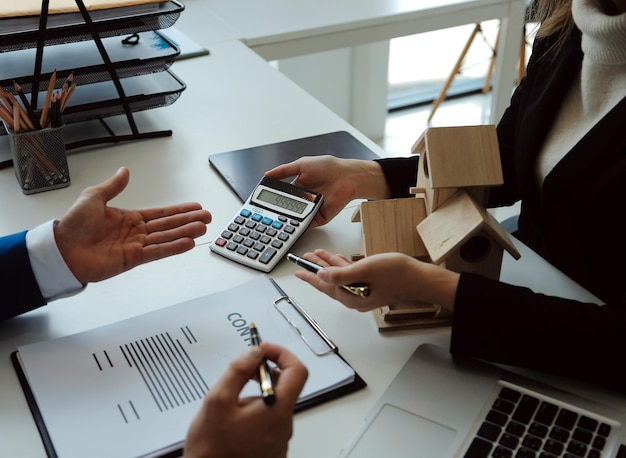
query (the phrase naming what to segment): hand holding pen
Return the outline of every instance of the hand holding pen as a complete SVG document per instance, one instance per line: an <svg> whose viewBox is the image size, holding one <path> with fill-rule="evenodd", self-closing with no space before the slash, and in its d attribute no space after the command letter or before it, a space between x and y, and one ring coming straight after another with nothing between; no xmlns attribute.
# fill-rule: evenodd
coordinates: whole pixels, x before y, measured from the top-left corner
<svg viewBox="0 0 626 458"><path fill-rule="evenodd" d="M321 248L305 255L306 259L324 267L314 274L302 269L295 271L296 276L349 308L364 312L390 305L400 306L419 303L437 304L445 314L453 313L456 292L460 278L459 274L441 266L422 261L402 253L392 252L369 255L358 261L352 262L342 255L333 254ZM342 285L354 286L354 281L363 281L370 288L368 297L346 294Z"/></svg>
<svg viewBox="0 0 626 458"><path fill-rule="evenodd" d="M294 407L308 376L307 368L287 349L264 341L259 347L253 345L247 348L244 354L232 361L227 370L208 392L200 409L189 429L185 443L184 454L185 458L198 458L202 456L249 456L269 458L287 457L288 442L293 432L293 413ZM276 364L280 372L274 387L276 396L274 405L269 406L259 397L241 398L241 389L254 377L265 358Z"/></svg>
<svg viewBox="0 0 626 458"><path fill-rule="evenodd" d="M316 273L324 267L301 257L295 255L291 253L287 253L287 259L299 266L304 268L310 272ZM364 297L368 297L370 294L370 290L368 285L363 283L353 283L346 285L342 285L341 288L357 296Z"/></svg>

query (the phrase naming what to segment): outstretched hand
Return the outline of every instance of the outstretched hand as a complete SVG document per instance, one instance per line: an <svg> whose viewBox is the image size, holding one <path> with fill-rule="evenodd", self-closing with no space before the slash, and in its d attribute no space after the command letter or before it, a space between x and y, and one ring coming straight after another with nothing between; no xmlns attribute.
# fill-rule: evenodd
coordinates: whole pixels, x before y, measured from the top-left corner
<svg viewBox="0 0 626 458"><path fill-rule="evenodd" d="M107 206L108 202L121 193L127 186L131 175L127 168L123 167L103 183L84 189L54 230L57 246L67 265L78 280L83 283L101 281L148 262L187 251L195 246L194 239L206 233L206 224L211 223L211 214L196 203L183 203L167 207L139 210L128 210Z"/></svg>

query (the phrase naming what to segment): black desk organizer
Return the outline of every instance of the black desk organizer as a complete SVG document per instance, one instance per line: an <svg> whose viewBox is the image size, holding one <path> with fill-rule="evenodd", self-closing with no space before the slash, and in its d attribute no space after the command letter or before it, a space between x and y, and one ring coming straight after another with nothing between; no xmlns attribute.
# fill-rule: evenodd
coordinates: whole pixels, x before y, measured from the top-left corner
<svg viewBox="0 0 626 458"><path fill-rule="evenodd" d="M186 85L168 69L180 51L174 44L159 34L157 30L172 27L185 7L176 0L170 0L147 8L126 7L88 12L82 0L74 0L80 12L48 15L49 0L42 0L41 16L37 17L0 19L0 53L9 53L18 64L34 57L34 70L29 76L20 65L6 66L12 70L0 69L0 84L7 92L14 92L13 82L17 81L30 98L32 106L37 107L44 98L52 72L56 70L58 90L71 72L78 86L63 115L64 124L96 119L103 124L109 135L98 138L90 138L66 144L66 150L98 144L171 136L172 130L140 132L133 116L133 112L169 105L179 98ZM51 53L79 56L86 46L92 46L95 54L100 56L101 61L93 61L93 56L84 61L78 60L76 68L56 68L44 59L44 49ZM103 118L125 114L131 134L117 135L109 128ZM148 46L145 41L155 41L160 50L141 57L138 50L131 52L132 45ZM115 39L127 44L115 48ZM128 51L120 51L124 47Z"/></svg>

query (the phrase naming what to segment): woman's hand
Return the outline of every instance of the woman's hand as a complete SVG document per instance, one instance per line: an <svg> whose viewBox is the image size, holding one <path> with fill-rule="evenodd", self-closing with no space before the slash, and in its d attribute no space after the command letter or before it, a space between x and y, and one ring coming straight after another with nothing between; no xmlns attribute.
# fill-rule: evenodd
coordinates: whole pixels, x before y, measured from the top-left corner
<svg viewBox="0 0 626 458"><path fill-rule="evenodd" d="M343 159L328 155L321 156L306 156L289 163L278 166L266 172L265 176L281 180L294 176L293 184L305 188L324 194L324 201L319 211L312 222L311 227L324 225L337 215L350 201L361 198L378 199L389 197L389 190L380 165L374 161L351 159Z"/></svg>
<svg viewBox="0 0 626 458"><path fill-rule="evenodd" d="M424 302L440 305L450 313L453 308L459 274L400 253L386 253L369 256L352 264L344 255L332 254L324 250L319 249L312 253L307 253L302 257L325 267L315 274L303 269L297 270L295 275L331 297L343 303L346 307L362 311L369 311L386 305ZM370 289L370 295L366 297L355 296L341 287L353 283L366 283Z"/></svg>

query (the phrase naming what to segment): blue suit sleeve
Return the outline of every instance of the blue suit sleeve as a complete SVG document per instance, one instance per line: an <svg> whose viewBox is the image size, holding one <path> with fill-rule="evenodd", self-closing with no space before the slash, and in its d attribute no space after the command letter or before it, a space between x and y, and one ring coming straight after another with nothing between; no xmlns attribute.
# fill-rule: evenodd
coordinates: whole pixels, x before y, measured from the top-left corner
<svg viewBox="0 0 626 458"><path fill-rule="evenodd" d="M39 286L32 270L26 244L26 231L0 238L0 290L1 294L0 309L0 322L47 304L41 293Z"/></svg>

